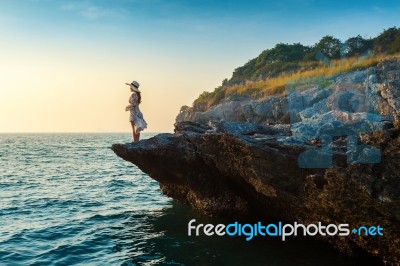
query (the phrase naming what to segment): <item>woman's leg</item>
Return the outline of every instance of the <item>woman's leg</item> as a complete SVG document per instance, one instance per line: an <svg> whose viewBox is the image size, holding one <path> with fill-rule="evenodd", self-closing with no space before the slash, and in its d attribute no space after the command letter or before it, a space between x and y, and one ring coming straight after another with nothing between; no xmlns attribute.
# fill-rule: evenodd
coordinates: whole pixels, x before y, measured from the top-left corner
<svg viewBox="0 0 400 266"><path fill-rule="evenodd" d="M133 141L138 142L140 138L140 133L133 134L135 135L135 140Z"/></svg>
<svg viewBox="0 0 400 266"><path fill-rule="evenodd" d="M132 129L133 133L133 138L134 142L138 142L140 138L140 131L135 127L135 123L133 122L131 122Z"/></svg>
<svg viewBox="0 0 400 266"><path fill-rule="evenodd" d="M136 133L135 126L134 122L131 122L132 130L133 134L132 134L134 142L135 140L136 142L136 138L135 135L136 137L135 131Z"/></svg>
<svg viewBox="0 0 400 266"><path fill-rule="evenodd" d="M134 141L137 142L139 141L140 137L140 132L137 127L134 133Z"/></svg>

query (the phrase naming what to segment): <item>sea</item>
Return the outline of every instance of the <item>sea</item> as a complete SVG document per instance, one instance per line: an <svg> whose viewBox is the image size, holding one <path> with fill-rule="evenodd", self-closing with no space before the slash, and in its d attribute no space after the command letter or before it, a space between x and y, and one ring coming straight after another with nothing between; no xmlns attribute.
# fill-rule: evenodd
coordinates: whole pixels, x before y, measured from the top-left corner
<svg viewBox="0 0 400 266"><path fill-rule="evenodd" d="M327 244L322 243L310 238L293 238L284 242L277 239L257 237L247 242L244 237L214 236L188 236L187 225L191 219L196 219L197 223L210 223L217 224L224 218L211 218L188 206L177 202L162 194L158 184L134 165L116 156L110 148L113 143L126 143L131 141L131 135L127 133L1 133L0 138L0 265L185 265L346 265L367 265L369 261L364 258L353 258L340 253ZM142 138L152 137L157 133L143 133Z"/></svg>

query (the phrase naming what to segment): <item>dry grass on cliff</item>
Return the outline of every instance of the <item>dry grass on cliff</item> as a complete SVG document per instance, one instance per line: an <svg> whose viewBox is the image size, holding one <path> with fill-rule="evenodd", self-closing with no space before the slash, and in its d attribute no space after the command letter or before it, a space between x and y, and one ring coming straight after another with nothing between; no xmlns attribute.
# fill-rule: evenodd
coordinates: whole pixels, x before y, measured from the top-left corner
<svg viewBox="0 0 400 266"><path fill-rule="evenodd" d="M248 81L240 85L235 85L227 88L225 92L225 96L228 96L234 93L243 94L253 94L261 92L265 95L284 95L286 90L285 88L287 83L297 80L317 77L320 79L328 79L335 75L342 73L359 69L363 69L378 64L381 60L393 57L400 57L399 53L394 55L381 55L367 58L357 57L348 58L341 60L337 60L331 61L329 66L322 63L317 67L309 69L305 66L302 71L288 74L284 74L268 79L256 81Z"/></svg>

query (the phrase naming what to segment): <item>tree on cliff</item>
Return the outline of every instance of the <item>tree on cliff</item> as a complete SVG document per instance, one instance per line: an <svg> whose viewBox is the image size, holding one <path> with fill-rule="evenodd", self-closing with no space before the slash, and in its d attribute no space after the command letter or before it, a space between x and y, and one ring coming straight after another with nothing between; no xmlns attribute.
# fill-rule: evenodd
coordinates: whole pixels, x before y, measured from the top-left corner
<svg viewBox="0 0 400 266"><path fill-rule="evenodd" d="M374 54L387 53L391 54L395 53L400 52L400 28L393 27L386 30L385 30L378 36L374 39Z"/></svg>
<svg viewBox="0 0 400 266"><path fill-rule="evenodd" d="M326 57L329 59L336 59L340 58L340 40L331 36L328 35L323 37L320 41L315 44L311 50L305 57L305 61L314 61L318 60L317 57L317 53L321 53Z"/></svg>
<svg viewBox="0 0 400 266"><path fill-rule="evenodd" d="M358 36L349 38L345 43L346 55L348 57L360 55L369 50L372 49L373 45L373 40L371 39L365 39L359 35Z"/></svg>

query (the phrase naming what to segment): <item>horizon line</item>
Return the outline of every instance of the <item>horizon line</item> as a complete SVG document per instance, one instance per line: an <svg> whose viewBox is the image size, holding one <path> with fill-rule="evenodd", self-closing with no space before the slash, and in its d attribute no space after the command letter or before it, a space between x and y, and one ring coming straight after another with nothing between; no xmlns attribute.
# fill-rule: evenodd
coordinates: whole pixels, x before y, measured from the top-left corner
<svg viewBox="0 0 400 266"><path fill-rule="evenodd" d="M117 131L115 132L107 132L87 131L78 132L80 131L73 132L59 131L47 131L27 132L21 131L19 132L0 132L0 134L108 134L106 133L113 134L131 134L133 133L128 131L126 132ZM161 131L157 132L142 132L142 134L146 134L163 133L173 133L171 132L166 132Z"/></svg>

